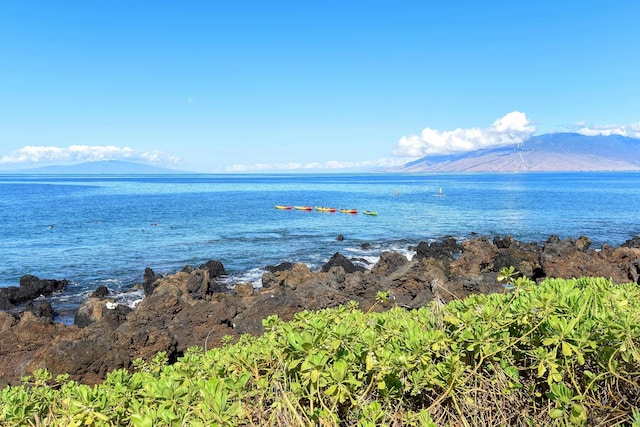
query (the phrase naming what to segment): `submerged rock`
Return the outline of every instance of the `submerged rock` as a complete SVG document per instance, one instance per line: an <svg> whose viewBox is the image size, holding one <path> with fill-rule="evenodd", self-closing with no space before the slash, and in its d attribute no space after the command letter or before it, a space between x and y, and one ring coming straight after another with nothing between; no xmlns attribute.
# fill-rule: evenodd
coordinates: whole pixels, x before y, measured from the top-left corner
<svg viewBox="0 0 640 427"><path fill-rule="evenodd" d="M25 275L20 278L20 282L18 287L14 286L4 288L0 288L0 310L12 310L19 304L35 299L41 296L49 296L55 293L63 291L70 282L67 280L45 279L41 279L35 276L29 275Z"/></svg>

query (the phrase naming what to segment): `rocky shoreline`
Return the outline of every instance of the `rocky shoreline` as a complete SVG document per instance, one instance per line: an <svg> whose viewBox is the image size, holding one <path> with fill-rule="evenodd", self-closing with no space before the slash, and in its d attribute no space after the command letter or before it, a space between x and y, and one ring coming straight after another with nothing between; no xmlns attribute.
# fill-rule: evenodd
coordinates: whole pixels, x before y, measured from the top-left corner
<svg viewBox="0 0 640 427"><path fill-rule="evenodd" d="M80 307L71 326L54 322L54 313L45 296L63 289L67 281L44 280L24 275L18 287L0 289L0 386L20 384L20 378L40 368L46 368L54 375L68 373L71 378L82 383L93 384L103 381L109 371L121 368L130 369L136 358L150 359L160 351L166 352L170 360L176 360L188 347L199 346L206 349L219 345L225 336L237 337L243 334L261 334L263 318L276 314L285 321L301 310L316 310L356 301L364 311L371 308L379 291L389 291L391 300L375 309L399 306L411 309L423 306L435 299L446 301L476 293L504 292L497 280L498 272L505 267L513 266L522 274L534 280L591 276L610 278L615 283L640 282L640 236L630 240L616 248L605 245L596 251L587 237L563 240L554 235L542 243L524 243L507 236L503 238L480 237L461 242L449 237L433 243L422 242L415 249L415 256L410 260L398 253L382 252L379 261L368 270L337 252L318 272L311 271L306 265L287 263L268 267L262 278L263 287L255 290L250 283L237 283L233 292L225 291L216 280L225 275L224 266L218 261L210 261L198 267L186 266L178 273L166 276L156 275L149 267L145 270L143 286L146 298L134 309L115 303L106 288L97 289ZM24 310L16 311L16 304L25 304Z"/></svg>

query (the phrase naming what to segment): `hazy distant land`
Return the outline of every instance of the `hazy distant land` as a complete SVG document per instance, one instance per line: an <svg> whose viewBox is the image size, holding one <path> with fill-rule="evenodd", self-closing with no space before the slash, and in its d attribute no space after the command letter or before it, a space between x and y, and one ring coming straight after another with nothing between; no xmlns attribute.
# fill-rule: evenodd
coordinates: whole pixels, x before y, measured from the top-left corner
<svg viewBox="0 0 640 427"><path fill-rule="evenodd" d="M172 174L191 173L184 171L180 171L151 165L117 160L103 160L105 161L86 162L77 164L65 165L55 165L24 169L6 170L0 172L0 173L21 174L118 174L122 175L139 174Z"/></svg>
<svg viewBox="0 0 640 427"><path fill-rule="evenodd" d="M459 154L427 156L394 168L386 169L385 172L419 172L442 173L488 172L523 172L620 171L640 171L640 139L624 137L619 135L601 136L587 136L575 133L553 133L533 137L523 143L472 151ZM122 175L143 174L190 174L194 172L176 170L145 164L114 160L105 160L78 164L47 166L26 169L0 170L0 174L118 174Z"/></svg>
<svg viewBox="0 0 640 427"><path fill-rule="evenodd" d="M589 136L573 133L555 133L536 136L520 144L477 150L460 154L429 156L389 170L396 172L536 172L569 171L640 171L640 139L629 138L617 135L603 136Z"/></svg>

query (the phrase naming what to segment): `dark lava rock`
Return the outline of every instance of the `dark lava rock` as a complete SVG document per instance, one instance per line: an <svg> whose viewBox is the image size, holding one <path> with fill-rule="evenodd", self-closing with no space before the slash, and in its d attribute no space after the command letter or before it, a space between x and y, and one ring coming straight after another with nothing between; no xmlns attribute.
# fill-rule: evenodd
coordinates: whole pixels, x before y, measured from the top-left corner
<svg viewBox="0 0 640 427"><path fill-rule="evenodd" d="M217 292L222 292L222 287L215 281L211 275L210 270L202 269L192 271L189 275L189 278L187 282L187 290L193 299L205 299L207 296ZM218 272L217 267L214 266L214 271Z"/></svg>
<svg viewBox="0 0 640 427"><path fill-rule="evenodd" d="M626 241L622 244L620 245L621 247L634 248L640 248L640 236L636 236Z"/></svg>
<svg viewBox="0 0 640 427"><path fill-rule="evenodd" d="M380 259L372 269L372 273L382 276L387 275L399 269L409 263L408 259L403 255L398 253L385 251L380 254Z"/></svg>
<svg viewBox="0 0 640 427"><path fill-rule="evenodd" d="M453 259L456 254L460 253L461 247L453 237L445 237L442 241L438 241L430 243L420 242L416 250L416 259L433 258L439 260Z"/></svg>
<svg viewBox="0 0 640 427"><path fill-rule="evenodd" d="M294 266L295 264L291 262L284 262L277 265L270 265L265 267L265 270L272 273L291 270Z"/></svg>
<svg viewBox="0 0 640 427"><path fill-rule="evenodd" d="M54 317L54 311L51 305L48 301L38 301L34 302L30 301L25 304L25 311L28 311L34 314L35 316L48 319L52 324Z"/></svg>
<svg viewBox="0 0 640 427"><path fill-rule="evenodd" d="M101 299L106 297L111 294L110 293L109 289L105 286L99 286L90 296L90 297L97 298Z"/></svg>
<svg viewBox="0 0 640 427"><path fill-rule="evenodd" d="M226 271L223 265L220 261L216 260L209 260L204 264L199 267L202 270L207 270L209 273L211 278L218 278L226 275Z"/></svg>
<svg viewBox="0 0 640 427"><path fill-rule="evenodd" d="M49 296L54 293L63 291L70 282L67 280L45 279L41 279L35 276L29 275L25 275L20 278L19 288L14 286L5 288L0 288L0 310L10 310L14 309L16 304L23 303L37 298L41 296Z"/></svg>
<svg viewBox="0 0 640 427"><path fill-rule="evenodd" d="M362 272L366 271L366 268L356 265L350 260L340 253L336 252L329 260L329 261L322 266L321 271L324 272L328 272L331 268L335 266L339 266L343 268L346 273L353 273L358 271Z"/></svg>
<svg viewBox="0 0 640 427"><path fill-rule="evenodd" d="M145 296L150 296L153 292L157 281L163 277L162 275L154 273L154 272L151 268L147 267L144 272L143 288Z"/></svg>

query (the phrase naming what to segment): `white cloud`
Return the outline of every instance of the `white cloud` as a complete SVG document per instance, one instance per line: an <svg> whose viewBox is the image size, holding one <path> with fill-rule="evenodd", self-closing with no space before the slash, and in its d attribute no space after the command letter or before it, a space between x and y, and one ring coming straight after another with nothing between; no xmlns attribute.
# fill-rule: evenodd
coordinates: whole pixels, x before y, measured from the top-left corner
<svg viewBox="0 0 640 427"><path fill-rule="evenodd" d="M395 159L380 159L372 161L342 162L336 161L301 163L294 162L288 163L264 163L248 165L246 164L236 164L224 169L224 172L243 172L247 173L256 172L272 172L315 171L359 170L363 170L381 168L385 168L402 165L412 160L408 158L397 158Z"/></svg>
<svg viewBox="0 0 640 427"><path fill-rule="evenodd" d="M165 154L159 151L146 152L134 150L128 147L103 146L73 145L66 147L44 146L26 146L7 154L0 155L0 165L39 164L68 164L106 160L123 160L158 165L166 165L175 164L179 161L178 157Z"/></svg>
<svg viewBox="0 0 640 427"><path fill-rule="evenodd" d="M601 125L603 126L596 125L588 126L583 122L579 122L570 129L574 132L588 136L592 136L603 135L601 136L618 135L634 138L640 138L640 122L622 126L614 125Z"/></svg>
<svg viewBox="0 0 640 427"><path fill-rule="evenodd" d="M495 121L492 125L485 129L476 128L462 129L458 128L450 131L440 131L429 128L425 128L420 135L403 136L398 142L393 154L398 156L419 157L431 155L459 153L484 148L508 145L522 142L531 137L537 131L523 112L513 111Z"/></svg>

